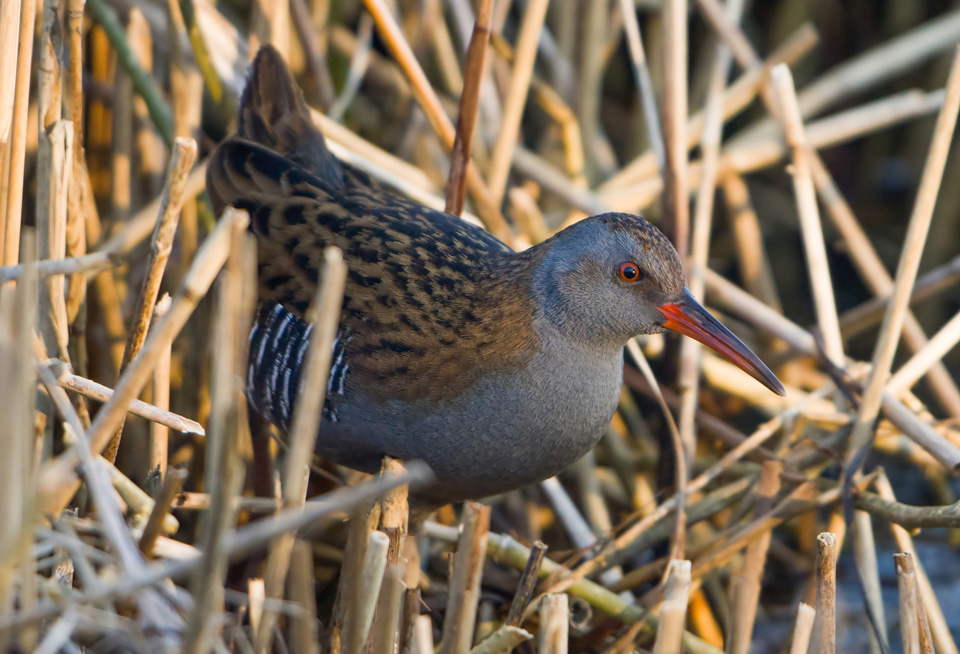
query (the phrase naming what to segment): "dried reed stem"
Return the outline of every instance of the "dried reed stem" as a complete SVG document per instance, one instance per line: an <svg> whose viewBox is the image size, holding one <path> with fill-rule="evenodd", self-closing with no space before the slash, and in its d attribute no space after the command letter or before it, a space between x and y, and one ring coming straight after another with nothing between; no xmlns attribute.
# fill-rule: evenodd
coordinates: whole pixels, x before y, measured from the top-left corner
<svg viewBox="0 0 960 654"><path fill-rule="evenodd" d="M528 632L516 626L508 625L504 625L497 629L479 643L471 650L470 654L508 654L515 648L522 643L531 640L534 636Z"/></svg>
<svg viewBox="0 0 960 654"><path fill-rule="evenodd" d="M133 361L118 381L113 394L98 413L90 429L90 440L92 451L100 453L123 418L129 404L143 390L156 362L186 322L196 305L206 293L226 259L229 252L231 230L245 228L248 218L245 212L228 210L205 242L175 294L169 313L149 334L140 353ZM77 453L71 449L44 466L40 478L40 505L45 513L58 515L66 505L76 488L75 467L79 462Z"/></svg>
<svg viewBox="0 0 960 654"><path fill-rule="evenodd" d="M911 555L907 553L899 553L893 555L897 576L899 595L899 604L900 626L904 654L920 654L920 633L918 615L918 596L915 571Z"/></svg>
<svg viewBox="0 0 960 654"><path fill-rule="evenodd" d="M444 148L448 151L452 150L455 140L455 128L447 115L395 20L383 0L364 0L364 4L372 16L383 37L411 84L418 102L424 111L434 131L439 137ZM512 233L499 211L499 203L495 200L479 175L472 162L467 168L467 185L477 206L478 212L489 231L509 245L513 242Z"/></svg>
<svg viewBox="0 0 960 654"><path fill-rule="evenodd" d="M816 612L814 608L802 602L799 605L790 650L790 654L807 654L809 647L809 643L816 616Z"/></svg>
<svg viewBox="0 0 960 654"><path fill-rule="evenodd" d="M13 98L13 113L11 121L11 136L7 148L5 173L8 179L0 181L0 187L6 190L6 199L0 198L0 216L3 220L2 262L5 266L16 265L19 260L19 255L25 158L31 75L37 7L36 0L21 0L17 55L16 86Z"/></svg>
<svg viewBox="0 0 960 654"><path fill-rule="evenodd" d="M816 611L820 621L817 633L818 639L818 653L823 654L834 654L836 645L836 584L837 540L834 534L827 532L820 534L817 538L817 586Z"/></svg>
<svg viewBox="0 0 960 654"><path fill-rule="evenodd" d="M543 26L549 0L532 0L525 8L514 54L514 63L510 83L503 104L503 111L499 134L493 148L488 176L491 196L499 204L504 196L514 149L518 139L520 123L528 94L537 52L537 46Z"/></svg>
<svg viewBox="0 0 960 654"><path fill-rule="evenodd" d="M405 575L406 561L402 561L398 563L388 563L384 576L384 581L381 588L373 634L373 648L374 654L393 654L397 645L402 602L406 586L403 580Z"/></svg>
<svg viewBox="0 0 960 654"><path fill-rule="evenodd" d="M445 615L442 638L438 650L438 654L467 654L472 646L483 566L487 553L487 545L490 515L490 507L474 502L468 502L464 507L462 532L458 544L451 576L448 607Z"/></svg>
<svg viewBox="0 0 960 654"><path fill-rule="evenodd" d="M166 476L168 459L168 427L153 420L149 426L148 473L148 479L153 479L158 483L163 482ZM171 355L172 347L169 343L159 358L153 373L152 384L152 399L154 403L160 410L165 411L169 410ZM171 303L170 295L166 294L156 303L153 320L158 321L164 317L169 310Z"/></svg>
<svg viewBox="0 0 960 654"><path fill-rule="evenodd" d="M306 499L309 466L319 429L333 351L333 343L336 338L347 268L341 251L333 246L324 250L320 273L321 282L318 286L307 315L312 334L302 369L301 383L288 436L288 449L285 464L282 489L284 502L289 506L302 506ZM270 548L265 579L266 598L277 599L282 597L296 533L289 533L281 536ZM265 609L256 637L256 651L263 653L270 647L277 612Z"/></svg>
<svg viewBox="0 0 960 654"><path fill-rule="evenodd" d="M664 596L653 654L680 654L681 646L691 582L691 565L689 560L672 560L668 568Z"/></svg>
<svg viewBox="0 0 960 654"><path fill-rule="evenodd" d="M787 141L793 152L793 167L792 174L812 291L817 314L818 324L824 341L825 353L828 359L838 366L842 366L844 362L844 353L833 289L820 218L810 168L810 153L790 70L782 64L770 73L780 106L781 118Z"/></svg>
<svg viewBox="0 0 960 654"><path fill-rule="evenodd" d="M70 211L68 211L65 237L66 247L65 256L77 257L86 253L87 246L86 239L85 218L82 208L84 153L82 141L83 133L83 109L82 76L83 55L82 44L85 0L67 0L67 28L69 35L69 56L67 117L74 125L72 152L72 172L69 194ZM83 303L86 293L86 276L74 273L67 281L66 308L68 323L73 324Z"/></svg>
<svg viewBox="0 0 960 654"><path fill-rule="evenodd" d="M688 60L687 27L687 0L665 0L663 8L664 36L666 45L664 55L664 77L666 81L663 102L663 133L666 157L664 170L663 199L666 233L684 260L688 253L689 225L687 129L687 72Z"/></svg>
<svg viewBox="0 0 960 654"><path fill-rule="evenodd" d="M245 243L246 214L227 210L217 229L225 225L225 248L229 254L217 291L217 313L213 362L210 432L206 443L205 478L210 486L210 508L206 514L199 540L203 565L194 574L191 585L195 606L185 632L183 650L188 654L204 654L210 650L216 623L211 617L223 610L223 585L228 563L226 544L234 529L236 509L234 499L239 493L242 482L239 451L242 433L247 424L242 382L245 376L247 337L252 316L243 300L252 294L249 286L254 283L250 273L255 269L256 255ZM175 311L172 306L168 317Z"/></svg>
<svg viewBox="0 0 960 654"><path fill-rule="evenodd" d="M644 123L651 149L656 160L658 168L662 175L665 164L665 155L663 138L652 79L644 50L639 23L637 19L635 5L629 0L620 0L620 9L624 18L624 27L636 84L642 108Z"/></svg>
<svg viewBox="0 0 960 654"><path fill-rule="evenodd" d="M877 556L870 514L862 510L857 510L854 515L853 549L855 560L855 564L863 582L865 596L868 609L875 617L876 633L874 629L870 630L872 646L878 644L872 642L879 637L883 646L870 651L883 651L883 648L889 647L886 623L883 618L884 612L884 606L880 583Z"/></svg>
<svg viewBox="0 0 960 654"><path fill-rule="evenodd" d="M536 541L531 548L530 554L517 585L517 589L512 602L504 626L513 627L519 627L522 623L522 619L535 590L543 560L548 547L540 541Z"/></svg>
<svg viewBox="0 0 960 654"><path fill-rule="evenodd" d="M348 654L360 654L363 650L368 637L385 571L389 537L380 531L372 531L370 535L354 591L351 597L350 607L346 611L344 627L343 653Z"/></svg>
<svg viewBox="0 0 960 654"><path fill-rule="evenodd" d="M894 374L888 379L886 391L894 395L898 395L908 390L926 373L935 365L939 363L945 354L955 347L960 340L960 312L949 321L910 359Z"/></svg>
<svg viewBox="0 0 960 654"><path fill-rule="evenodd" d="M537 654L566 654L568 650L568 628L570 615L567 595L560 593L546 594L541 600L539 616L540 620L540 626L537 637L538 643Z"/></svg>
<svg viewBox="0 0 960 654"><path fill-rule="evenodd" d="M119 262L117 257L108 253L99 252L80 256L60 259L49 259L26 264L0 267L0 284L13 280L17 280L22 278L28 267L41 279L56 275L68 275L78 273L93 273L116 266Z"/></svg>
<svg viewBox="0 0 960 654"><path fill-rule="evenodd" d="M0 0L0 47L0 97L7 98L13 97L15 90L17 64L18 30L21 7L21 0ZM4 153L8 142L13 114L13 103L4 102L0 107L0 153Z"/></svg>
<svg viewBox="0 0 960 654"><path fill-rule="evenodd" d="M861 402L851 437L851 450L856 451L869 441L873 424L881 406L883 391L890 374L890 370L899 340L909 302L909 297L914 284L933 213L960 106L960 47L956 52L947 85L946 99L938 117L898 265L894 289L874 351L872 371Z"/></svg>
<svg viewBox="0 0 960 654"><path fill-rule="evenodd" d="M294 545L291 557L289 584L289 594L291 599L303 608L302 614L293 618L290 624L290 644L292 651L305 654L319 654L318 631L316 615L315 577L311 542L303 540L297 540Z"/></svg>
<svg viewBox="0 0 960 654"><path fill-rule="evenodd" d="M490 34L490 22L493 6L493 0L482 0L477 11L473 32L467 52L463 88L460 100L460 107L456 129L456 135L451 155L450 169L446 192L446 212L459 216L463 211L466 189L466 172L470 159L471 146L479 108L480 90L486 68L485 64L486 52Z"/></svg>
<svg viewBox="0 0 960 654"><path fill-rule="evenodd" d="M192 138L176 138L174 144L166 182L160 204L161 208L152 237L150 254L146 265L147 272L142 282L120 369L120 375L139 353L147 336L166 266L170 256L183 202L186 178L196 158L197 144ZM115 461L121 438L123 426L122 420L104 450L104 457L111 462Z"/></svg>
<svg viewBox="0 0 960 654"><path fill-rule="evenodd" d="M129 412L156 423L186 434L205 435L203 427L197 422L147 403L140 400L133 399L127 408ZM60 386L94 400L105 403L112 397L114 390L107 387L72 373L66 363L59 366L54 366Z"/></svg>

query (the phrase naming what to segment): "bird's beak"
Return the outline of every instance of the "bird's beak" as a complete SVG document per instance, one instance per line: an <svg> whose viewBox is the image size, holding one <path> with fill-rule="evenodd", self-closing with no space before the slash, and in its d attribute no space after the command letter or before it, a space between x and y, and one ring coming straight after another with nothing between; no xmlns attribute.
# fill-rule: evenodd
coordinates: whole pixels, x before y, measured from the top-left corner
<svg viewBox="0 0 960 654"><path fill-rule="evenodd" d="M667 303L657 308L667 318L664 327L688 336L709 347L740 368L778 395L785 395L784 387L778 379L757 356L733 334L701 306L685 287L680 301Z"/></svg>

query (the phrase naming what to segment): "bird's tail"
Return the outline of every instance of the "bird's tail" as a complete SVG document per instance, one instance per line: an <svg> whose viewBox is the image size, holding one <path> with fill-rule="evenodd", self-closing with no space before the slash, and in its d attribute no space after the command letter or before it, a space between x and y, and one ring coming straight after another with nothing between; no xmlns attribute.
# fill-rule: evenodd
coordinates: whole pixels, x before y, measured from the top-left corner
<svg viewBox="0 0 960 654"><path fill-rule="evenodd" d="M309 107L281 55L272 45L264 45L251 65L241 100L236 135L228 139L238 145L242 143L255 144L291 161L297 166L333 185L339 185L344 175L339 162L328 149L323 136L313 123ZM215 208L219 211L232 201L232 197L214 198L216 187L210 189ZM227 162L215 162L223 166ZM227 191L226 196L234 195Z"/></svg>

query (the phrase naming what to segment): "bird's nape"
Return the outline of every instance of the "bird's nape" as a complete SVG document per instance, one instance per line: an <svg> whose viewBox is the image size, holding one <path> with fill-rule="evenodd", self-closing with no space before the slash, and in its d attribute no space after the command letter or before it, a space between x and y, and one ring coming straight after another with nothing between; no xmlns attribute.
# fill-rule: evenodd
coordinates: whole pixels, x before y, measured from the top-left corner
<svg viewBox="0 0 960 654"><path fill-rule="evenodd" d="M741 341L721 323L708 312L692 295L685 287L680 301L663 304L658 308L666 319L664 327L688 336L709 347L740 368L777 395L784 396L785 390L782 384L769 368Z"/></svg>

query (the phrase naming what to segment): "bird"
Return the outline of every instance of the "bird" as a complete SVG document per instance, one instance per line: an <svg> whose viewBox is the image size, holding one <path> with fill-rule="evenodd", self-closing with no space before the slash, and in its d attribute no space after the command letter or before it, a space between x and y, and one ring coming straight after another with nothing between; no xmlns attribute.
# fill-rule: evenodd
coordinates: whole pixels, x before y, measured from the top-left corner
<svg viewBox="0 0 960 654"><path fill-rule="evenodd" d="M246 386L248 405L282 433L289 428L297 396L321 391L299 387L301 368L312 330L304 315L317 287L322 253L329 245L341 248L348 271L315 453L350 468L375 473L386 455L402 461L421 459L431 467L435 478L415 493L418 502L431 506L495 495L552 477L594 448L616 411L622 382L624 345L634 336L672 330L696 339L737 365L773 392L783 396L783 385L755 354L700 305L686 288L682 260L666 236L640 216L612 212L586 218L519 253L481 228L451 214L430 209L397 194L331 154L301 92L280 54L270 45L261 48L252 63L240 103L236 133L221 143L212 155L207 174L207 193L218 215L228 206L247 211L258 248L258 308L250 336Z"/></svg>

